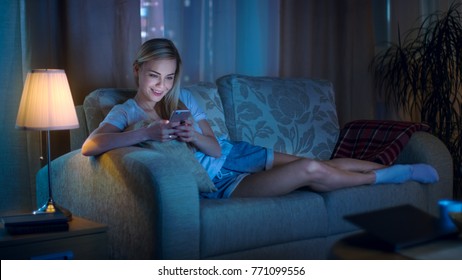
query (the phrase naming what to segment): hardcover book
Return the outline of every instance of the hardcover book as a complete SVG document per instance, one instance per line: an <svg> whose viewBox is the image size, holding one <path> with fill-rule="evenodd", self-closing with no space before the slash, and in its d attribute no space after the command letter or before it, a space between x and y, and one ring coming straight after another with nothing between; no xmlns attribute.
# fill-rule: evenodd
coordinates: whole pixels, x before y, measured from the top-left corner
<svg viewBox="0 0 462 280"><path fill-rule="evenodd" d="M59 213L32 214L27 214L10 216L6 216L1 218L3 224L7 232L11 234L19 234L38 233L58 231L64 231L69 229L68 221L67 217L63 214L58 212Z"/></svg>

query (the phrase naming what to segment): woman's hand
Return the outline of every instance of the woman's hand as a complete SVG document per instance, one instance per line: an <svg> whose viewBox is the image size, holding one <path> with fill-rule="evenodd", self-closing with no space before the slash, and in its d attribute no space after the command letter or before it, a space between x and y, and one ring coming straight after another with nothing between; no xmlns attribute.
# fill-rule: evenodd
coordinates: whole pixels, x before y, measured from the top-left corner
<svg viewBox="0 0 462 280"><path fill-rule="evenodd" d="M175 123L171 123L167 120L161 120L159 121L155 121L150 124L146 127L146 132L149 139L161 142L165 142L173 140L178 138L177 134L176 133L178 129L174 127Z"/></svg>
<svg viewBox="0 0 462 280"><path fill-rule="evenodd" d="M195 148L210 156L215 157L221 157L221 148L217 141L213 132L207 120L203 119L197 123L202 133L194 129L192 120L187 120L184 124L176 123L171 123L173 128L174 126L176 139L179 141L191 143Z"/></svg>
<svg viewBox="0 0 462 280"><path fill-rule="evenodd" d="M171 123L171 126L174 127L175 132L174 133L175 138L173 138L179 140L177 141L188 142L194 142L196 139L196 132L193 127L193 124L191 120L187 120L183 123Z"/></svg>

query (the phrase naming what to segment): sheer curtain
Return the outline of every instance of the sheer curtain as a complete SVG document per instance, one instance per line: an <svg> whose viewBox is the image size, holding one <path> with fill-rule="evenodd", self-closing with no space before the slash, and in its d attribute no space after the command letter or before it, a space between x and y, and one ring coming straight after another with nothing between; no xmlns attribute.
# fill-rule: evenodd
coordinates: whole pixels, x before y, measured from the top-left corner
<svg viewBox="0 0 462 280"><path fill-rule="evenodd" d="M218 77L232 73L259 76L277 76L279 67L279 0L153 0L141 0L142 29L143 41L155 37L166 37L172 39L178 47L182 57L184 66L183 83L191 83L199 81L207 81L214 82Z"/></svg>

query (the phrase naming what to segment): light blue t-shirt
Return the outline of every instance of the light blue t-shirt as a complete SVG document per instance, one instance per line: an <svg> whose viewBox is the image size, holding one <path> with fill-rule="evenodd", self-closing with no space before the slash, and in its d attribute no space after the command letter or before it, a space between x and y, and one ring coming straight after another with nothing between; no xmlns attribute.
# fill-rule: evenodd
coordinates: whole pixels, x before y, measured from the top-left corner
<svg viewBox="0 0 462 280"><path fill-rule="evenodd" d="M112 109L101 123L100 126L106 123L113 125L120 129L122 131L132 125L144 120L149 120L149 117L141 107L140 108L134 99L128 99L125 103L116 105ZM224 139L217 139L221 147L222 153L221 158L215 158L207 155L199 151L194 152L197 159L206 170L210 178L213 179L222 167L233 145ZM191 92L182 88L179 98L185 105L189 109L194 120L193 128L200 133L203 133L199 126L198 122L207 118L205 113L198 105L192 96Z"/></svg>

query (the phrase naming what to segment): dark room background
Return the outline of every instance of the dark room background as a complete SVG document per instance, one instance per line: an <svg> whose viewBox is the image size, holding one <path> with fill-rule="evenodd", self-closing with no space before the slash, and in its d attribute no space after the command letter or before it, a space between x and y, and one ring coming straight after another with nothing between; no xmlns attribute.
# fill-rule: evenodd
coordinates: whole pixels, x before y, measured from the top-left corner
<svg viewBox="0 0 462 280"><path fill-rule="evenodd" d="M397 24L403 32L419 24L418 20L421 16L440 9L447 9L451 1L447 0L248 0L2 0L0 4L0 48L4 54L0 57L1 76L0 81L1 122L2 128L0 170L0 213L11 213L35 209L35 175L40 166L40 138L38 133L15 130L15 121L26 73L34 68L57 68L66 70L75 105L81 105L86 95L94 89L106 87L134 88L131 64L137 48L146 39L156 36L168 37L175 41L182 54L185 68L182 84L204 81L212 82L222 75L236 73L257 76L306 77L333 81L336 93L336 101L341 124L357 119L397 119L399 115L387 110L374 91L368 67L375 53L390 41L397 41ZM53 133L52 142L53 158L69 150L68 131Z"/></svg>

